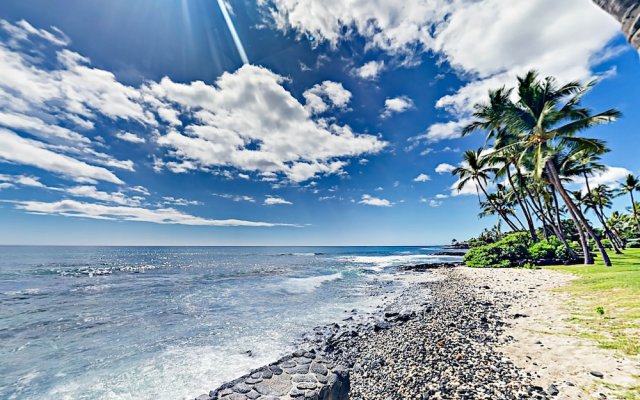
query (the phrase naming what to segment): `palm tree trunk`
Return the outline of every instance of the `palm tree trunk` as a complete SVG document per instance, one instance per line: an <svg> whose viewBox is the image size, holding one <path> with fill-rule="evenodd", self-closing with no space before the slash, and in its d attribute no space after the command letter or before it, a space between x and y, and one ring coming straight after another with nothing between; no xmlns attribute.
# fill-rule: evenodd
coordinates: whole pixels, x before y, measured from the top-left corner
<svg viewBox="0 0 640 400"><path fill-rule="evenodd" d="M547 240L548 238L547 226L548 228L550 226L557 238L561 240L568 252L572 258L577 259L578 257L574 250L570 246L563 233L561 223L556 226L556 225L551 218L547 216L541 206L536 203L536 199L535 197L526 183L524 183L523 186L528 195L531 199L531 206L533 210L537 215L539 219L543 224L543 232ZM521 174L520 179L522 180Z"/></svg>
<svg viewBox="0 0 640 400"><path fill-rule="evenodd" d="M599 210L594 199L591 191L587 172L583 169L583 174L587 191L587 194L590 200L593 205L592 209L601 223L606 236L608 237L613 247L616 254L622 254L618 246L617 240L609 229L603 214L602 210Z"/></svg>
<svg viewBox="0 0 640 400"><path fill-rule="evenodd" d="M638 217L638 213L634 199L633 193L633 189L629 191L631 197L633 213L636 220L638 229L638 233L640 234L640 218Z"/></svg>
<svg viewBox="0 0 640 400"><path fill-rule="evenodd" d="M555 189L551 187L552 196L554 203L555 215L559 229L557 230L561 233L558 237L563 243L567 249L569 253L574 259L578 258L574 250L572 249L562 233L562 223L560 215L560 208L559 203ZM584 253L584 260L585 264L593 264L594 262L589 249L588 242L581 227L577 222L578 222L574 214L570 213L573 222L576 228L580 243Z"/></svg>
<svg viewBox="0 0 640 400"><path fill-rule="evenodd" d="M561 182L555 165L550 160L546 160L545 166L553 184L556 189L569 209L573 211L587 233L595 242L603 258L605 265L609 267L612 265L609 257L599 237L594 232L589 223L582 213L580 209L577 208L564 188Z"/></svg>
<svg viewBox="0 0 640 400"><path fill-rule="evenodd" d="M520 206L526 219L528 228L533 242L539 242L535 231L535 227L532 219L524 203L523 202L517 189L513 182L512 176L509 167L507 167L507 174L509 182L513 190L518 203Z"/></svg>
<svg viewBox="0 0 640 400"><path fill-rule="evenodd" d="M485 196L485 197L489 203L500 216L509 226L514 232L516 232L520 230L511 222L503 211L495 205L482 185L479 180L480 179L476 179L476 183Z"/></svg>

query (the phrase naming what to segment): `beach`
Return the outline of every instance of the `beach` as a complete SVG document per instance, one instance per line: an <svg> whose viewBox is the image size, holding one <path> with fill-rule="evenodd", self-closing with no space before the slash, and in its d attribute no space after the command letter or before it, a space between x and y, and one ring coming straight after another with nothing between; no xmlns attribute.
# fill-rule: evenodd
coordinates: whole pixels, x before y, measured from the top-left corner
<svg viewBox="0 0 640 400"><path fill-rule="evenodd" d="M244 385L247 379L254 382L258 379L264 389L269 380L254 372L198 399L215 398L243 399L247 398L376 399L550 399L622 399L624 389L637 385L640 362L637 357L623 357L609 350L598 348L595 343L574 334L578 327L572 321L567 295L554 291L574 279L570 274L544 270L510 269L473 269L460 266L424 265L401 268L396 278L408 284L401 295L384 305L373 315L348 317L342 323L315 329L322 339L302 344L303 350L292 358L304 361L304 354L324 361L328 367L329 384L313 378L323 377L308 371L301 375L292 369L289 386L280 379L280 396L263 396L252 384ZM329 396L337 381L340 387L349 386L349 396ZM313 385L298 384L311 380ZM307 376L302 381L295 376ZM240 385L242 392L234 390Z"/></svg>

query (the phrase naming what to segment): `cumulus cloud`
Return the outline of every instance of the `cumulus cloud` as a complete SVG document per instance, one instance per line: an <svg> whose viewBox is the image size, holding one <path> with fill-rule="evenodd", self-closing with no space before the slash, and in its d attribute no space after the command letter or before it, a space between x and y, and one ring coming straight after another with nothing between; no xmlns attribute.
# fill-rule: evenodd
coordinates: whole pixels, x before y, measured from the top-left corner
<svg viewBox="0 0 640 400"><path fill-rule="evenodd" d="M246 171L257 171L270 180L276 180L279 173L293 182L302 182L320 175L340 173L346 164L344 158L380 152L387 144L376 136L354 133L351 128L323 119L314 119L309 111L281 86L284 78L264 68L250 65L246 65L232 73L224 73L213 86L196 81L190 84L179 84L165 78L159 83L149 84L148 91L161 100L192 114L196 122L186 127L183 131L171 130L158 139L158 143L170 149L170 155L178 159L173 170L215 167L232 167ZM331 89L323 92L334 105L343 105L348 101L346 93Z"/></svg>
<svg viewBox="0 0 640 400"><path fill-rule="evenodd" d="M54 202L22 201L14 202L17 209L36 214L47 214L105 220L119 220L145 222L160 224L173 224L197 226L234 226L257 227L292 226L298 225L250 221L234 219L226 219L222 220L208 219L187 214L172 208L162 208L152 209L140 207L120 206L112 206L92 203L80 202L73 200L63 200Z"/></svg>
<svg viewBox="0 0 640 400"><path fill-rule="evenodd" d="M390 116L395 113L400 113L404 112L413 108L414 106L413 100L406 96L399 96L401 97L389 98L385 100L385 108L382 117L386 118Z"/></svg>
<svg viewBox="0 0 640 400"><path fill-rule="evenodd" d="M428 143L435 143L443 140L461 138L461 129L472 121L466 118L461 120L444 122L445 123L437 123L433 124L428 128L426 133L410 138L409 141L414 142L426 141Z"/></svg>
<svg viewBox="0 0 640 400"><path fill-rule="evenodd" d="M415 182L426 182L431 180L431 178L429 175L422 173L412 180Z"/></svg>
<svg viewBox="0 0 640 400"><path fill-rule="evenodd" d="M430 207L435 208L440 207L443 203L442 201L438 201L438 200L431 199L428 204L429 204Z"/></svg>
<svg viewBox="0 0 640 400"><path fill-rule="evenodd" d="M303 93L306 102L305 107L312 114L320 114L325 112L332 107L336 107L342 109L346 107L352 96L351 92L345 89L341 83L329 81L325 81L315 85Z"/></svg>
<svg viewBox="0 0 640 400"><path fill-rule="evenodd" d="M375 197L368 194L363 194L361 199L358 203L371 206L382 207L390 207L394 204L393 203L386 199L380 198Z"/></svg>
<svg viewBox="0 0 640 400"><path fill-rule="evenodd" d="M447 163L441 163L435 168L435 172L439 174L448 174L457 168L455 166Z"/></svg>
<svg viewBox="0 0 640 400"><path fill-rule="evenodd" d="M133 143L145 143L146 141L144 138L140 137L135 134L128 132L117 132L115 136L121 140Z"/></svg>
<svg viewBox="0 0 640 400"><path fill-rule="evenodd" d="M267 195L265 199L263 204L266 205L289 205L293 204L293 203L280 197L276 196Z"/></svg>
<svg viewBox="0 0 640 400"><path fill-rule="evenodd" d="M605 185L611 187L619 187L620 183L625 179L627 175L632 174L632 171L622 167L605 166L605 170L590 177L589 182L591 189L599 185ZM584 193L587 191L585 179L581 177L576 177L573 182L581 185L581 189Z"/></svg>
<svg viewBox="0 0 640 400"><path fill-rule="evenodd" d="M449 198L449 196L444 194L438 194L434 197L437 199L441 199L440 200Z"/></svg>
<svg viewBox="0 0 640 400"><path fill-rule="evenodd" d="M384 69L385 65L384 61L370 61L359 67L354 69L354 74L362 79L369 80L376 80Z"/></svg>
<svg viewBox="0 0 640 400"><path fill-rule="evenodd" d="M460 120L467 116L475 103L483 99L488 89L513 84L516 76L531 68L538 68L543 75L553 75L562 80L586 79L592 76L592 67L602 60L599 56L613 37L619 32L619 24L589 0L534 0L523 2L496 0L408 0L397 2L343 0L262 0L277 28L309 34L334 46L357 35L365 39L367 48L379 49L392 56L403 55L412 59L424 52L432 51L453 66L468 83L455 92L440 99L436 106L450 112L453 123L443 123L430 127L423 138L433 142L456 137Z"/></svg>

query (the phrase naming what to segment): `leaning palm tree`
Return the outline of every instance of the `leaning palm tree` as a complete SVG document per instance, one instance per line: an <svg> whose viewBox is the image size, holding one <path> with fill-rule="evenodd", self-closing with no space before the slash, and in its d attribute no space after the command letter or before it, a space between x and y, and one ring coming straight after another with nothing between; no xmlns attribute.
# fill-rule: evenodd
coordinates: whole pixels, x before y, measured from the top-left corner
<svg viewBox="0 0 640 400"><path fill-rule="evenodd" d="M640 191L640 179L631 174L628 174L625 180L622 184L620 189L620 193L625 194L629 193L631 200L633 215L637 225L638 231L640 234L640 219L638 215L638 210L634 198L633 191Z"/></svg>
<svg viewBox="0 0 640 400"><path fill-rule="evenodd" d="M537 178L541 178L545 172L550 183L560 196L570 212L574 215L586 232L595 242L607 266L611 266L611 261L600 239L595 233L581 210L576 206L565 187L553 158L564 145L571 144L579 144L586 147L591 143L590 139L575 136L577 133L590 127L609 122L620 116L619 112L613 109L594 114L588 109L581 106L581 98L593 87L594 82L584 85L578 82L571 82L560 87L553 77L540 79L536 70L518 78L517 101L508 100L500 112L500 118L495 120L517 138L517 144L522 149L520 157L532 159L533 175ZM464 133L483 127L479 124L472 123Z"/></svg>
<svg viewBox="0 0 640 400"><path fill-rule="evenodd" d="M482 155L484 149L480 148L476 150L468 150L464 152L462 166L453 170L452 174L458 176L459 180L457 188L460 192L466 185L470 183L475 184L478 197L478 201L482 203L479 192L481 190L486 199L493 208L514 232L518 230L514 223L508 218L507 214L496 205L490 197L485 187L492 174L496 172L496 168L490 165L487 158Z"/></svg>

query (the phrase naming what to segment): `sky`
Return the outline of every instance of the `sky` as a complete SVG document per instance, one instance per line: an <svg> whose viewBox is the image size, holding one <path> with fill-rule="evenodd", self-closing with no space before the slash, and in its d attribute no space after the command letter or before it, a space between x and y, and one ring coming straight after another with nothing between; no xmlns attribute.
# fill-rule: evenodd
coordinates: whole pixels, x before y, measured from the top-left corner
<svg viewBox="0 0 640 400"><path fill-rule="evenodd" d="M507 2L500 0L369 0L59 0L53 7L49 0L2 0L0 10L0 244L105 245L428 245L466 239L496 222L494 218L479 219L475 190L453 191L456 180L450 172L460 161L462 151L482 146L485 137L480 133L460 139L459 130L469 119L474 104L484 99L489 89L513 85L517 76L532 68L563 81L600 79L583 103L597 111L617 107L624 115L618 122L589 130L586 135L605 139L612 151L603 158L608 170L593 180L613 186L628 173L639 174L639 53L625 42L616 21L587 0ZM627 207L626 199L617 199L614 207Z"/></svg>

